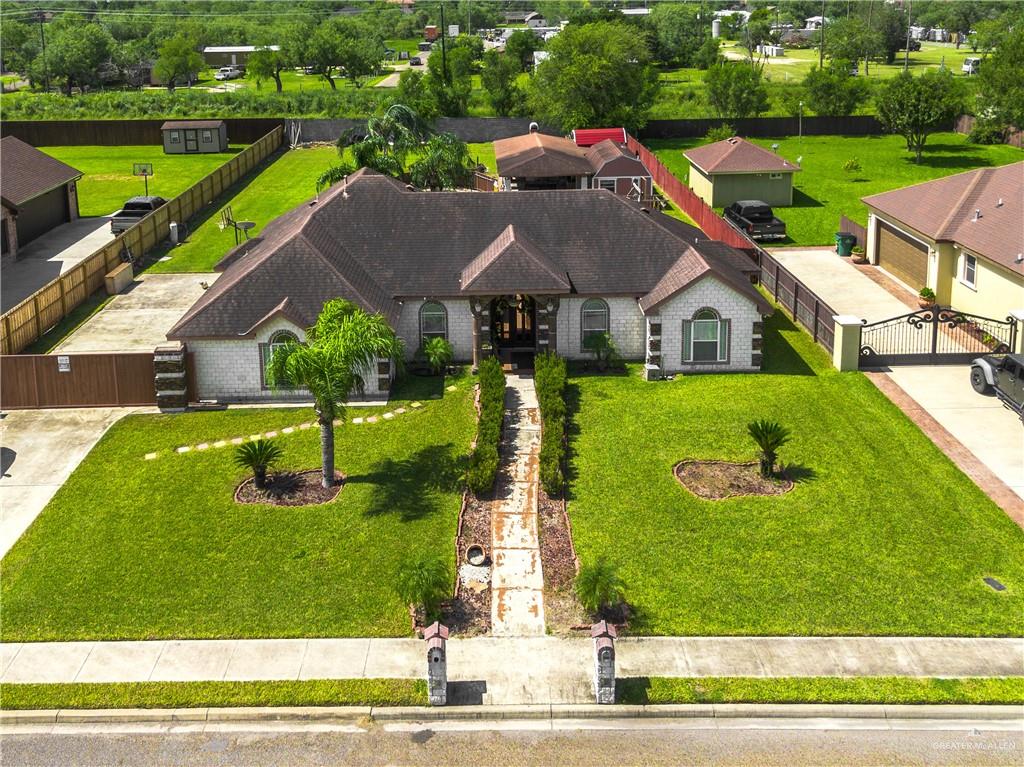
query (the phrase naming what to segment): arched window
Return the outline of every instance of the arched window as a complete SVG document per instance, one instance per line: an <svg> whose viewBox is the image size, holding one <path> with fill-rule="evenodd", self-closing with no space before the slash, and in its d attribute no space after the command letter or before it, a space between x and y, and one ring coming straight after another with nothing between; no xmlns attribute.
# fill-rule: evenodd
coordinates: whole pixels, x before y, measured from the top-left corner
<svg viewBox="0 0 1024 767"><path fill-rule="evenodd" d="M710 308L702 308L695 313L691 320L683 321L683 345L682 356L684 361L698 363L728 362L730 324L729 320L722 320L717 312Z"/></svg>
<svg viewBox="0 0 1024 767"><path fill-rule="evenodd" d="M586 342L589 337L609 332L609 307L603 299L592 298L585 301L581 309L581 340L582 348L586 350Z"/></svg>
<svg viewBox="0 0 1024 767"><path fill-rule="evenodd" d="M295 333L285 330L280 330L273 333L267 343L260 345L262 368L262 372L261 376L264 383L264 388L267 388L267 369L275 351L288 345L298 343L299 340Z"/></svg>
<svg viewBox="0 0 1024 767"><path fill-rule="evenodd" d="M425 343L435 337L447 339L447 311L443 304L433 301L425 301L420 308L420 331L421 341Z"/></svg>

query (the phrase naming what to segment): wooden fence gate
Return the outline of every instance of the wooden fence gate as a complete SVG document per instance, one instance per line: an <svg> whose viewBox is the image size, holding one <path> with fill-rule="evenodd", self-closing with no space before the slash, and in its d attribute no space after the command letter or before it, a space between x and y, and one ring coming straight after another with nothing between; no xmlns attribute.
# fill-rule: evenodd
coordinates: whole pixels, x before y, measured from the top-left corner
<svg viewBox="0 0 1024 767"><path fill-rule="evenodd" d="M145 405L156 405L153 353L109 353L95 354L3 355L0 359L0 409L15 409Z"/></svg>

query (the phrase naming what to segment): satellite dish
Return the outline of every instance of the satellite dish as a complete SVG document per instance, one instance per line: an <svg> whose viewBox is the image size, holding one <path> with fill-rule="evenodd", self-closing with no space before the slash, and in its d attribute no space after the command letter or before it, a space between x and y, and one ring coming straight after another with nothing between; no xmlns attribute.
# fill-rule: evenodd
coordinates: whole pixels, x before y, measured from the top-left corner
<svg viewBox="0 0 1024 767"><path fill-rule="evenodd" d="M774 143L770 146L773 152L777 152L780 145L778 143Z"/></svg>
<svg viewBox="0 0 1024 767"><path fill-rule="evenodd" d="M254 228L256 224L252 221L241 221L236 223L236 228L244 234L246 241L248 238L248 231Z"/></svg>
<svg viewBox="0 0 1024 767"><path fill-rule="evenodd" d="M800 166L802 162L802 155L800 156L798 156L796 160L797 165Z"/></svg>

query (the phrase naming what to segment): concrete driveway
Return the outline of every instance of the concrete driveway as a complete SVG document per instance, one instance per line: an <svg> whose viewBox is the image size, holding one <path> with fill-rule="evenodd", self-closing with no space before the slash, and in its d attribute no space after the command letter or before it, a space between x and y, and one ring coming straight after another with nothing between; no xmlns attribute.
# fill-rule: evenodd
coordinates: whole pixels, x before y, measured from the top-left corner
<svg viewBox="0 0 1024 767"><path fill-rule="evenodd" d="M120 352L151 352L157 346L166 342L166 333L204 292L203 283L211 285L219 275L215 273L189 274L144 274L140 275L127 291L118 295L54 349L53 353Z"/></svg>
<svg viewBox="0 0 1024 767"><path fill-rule="evenodd" d="M57 277L67 272L114 237L109 228L109 217L90 217L75 220L54 229L21 248L17 260L3 267L0 283L0 307L5 312Z"/></svg>
<svg viewBox="0 0 1024 767"><path fill-rule="evenodd" d="M953 366L904 366L891 368L886 374L981 462L1019 496L1024 500L1024 424L1018 416L1005 408L995 396L984 396L974 392L969 382L969 366L957 365Z"/></svg>
<svg viewBox="0 0 1024 767"><path fill-rule="evenodd" d="M43 509L53 496L108 428L126 414L136 412L157 412L156 408L103 408L20 410L6 412L0 421L0 460L3 466L0 481L0 556L5 555Z"/></svg>

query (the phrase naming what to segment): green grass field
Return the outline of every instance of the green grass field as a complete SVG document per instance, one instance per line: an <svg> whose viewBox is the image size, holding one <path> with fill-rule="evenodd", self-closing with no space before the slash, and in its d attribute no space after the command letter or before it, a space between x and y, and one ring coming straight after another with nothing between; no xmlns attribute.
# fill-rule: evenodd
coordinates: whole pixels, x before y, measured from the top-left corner
<svg viewBox="0 0 1024 767"><path fill-rule="evenodd" d="M408 636L411 630L408 611L393 588L399 566L420 553L439 555L453 565L456 522L461 500L461 474L475 426L470 377L453 379L410 377L396 392L389 410L417 398L424 406L379 424L343 425L335 430L337 467L347 478L336 500L319 506L285 507L235 504L232 493L247 473L233 464L230 447L177 454L174 447L237 437L316 420L310 408L233 409L219 412L130 416L117 423L94 448L1 563L2 641L247 637ZM282 470L301 470L319 467L319 431L315 427L275 438L284 451ZM381 410L359 408L348 415L368 416ZM454 392L444 392L443 383L458 385ZM159 451L157 460L143 459L151 451Z"/></svg>
<svg viewBox="0 0 1024 767"><path fill-rule="evenodd" d="M249 236L256 236L268 222L314 196L316 179L324 170L339 162L337 150L331 146L292 150L274 155L224 193L205 214L189 222L191 231L187 242L173 248L157 251L157 257L167 256L169 260L159 261L149 269L154 272L196 272L211 271L215 265L235 244L233 230L220 228L220 210L230 204L236 221L254 221L256 226ZM470 156L486 165L493 174L495 167L493 144L468 144Z"/></svg>
<svg viewBox="0 0 1024 767"><path fill-rule="evenodd" d="M642 381L635 366L628 376L576 376L570 379L570 400L578 403L571 425L569 511L576 548L584 565L603 555L619 565L634 612L630 633L658 635L1017 635L1024 633L1024 533L942 454L928 438L859 373L836 373L822 350L778 312L765 324L766 370L760 375L693 375L653 384ZM779 460L796 468L797 486L787 495L707 501L690 494L673 476L673 465L687 458L751 461L757 453L745 426L755 419L775 420L792 429L792 442L781 449ZM1004 581L1008 590L996 593L982 581L988 575Z"/></svg>
<svg viewBox="0 0 1024 767"><path fill-rule="evenodd" d="M221 90L252 90L264 93L276 93L276 82L271 78L258 83L255 79L245 76L226 81L215 80L216 69L203 69L199 74L199 78L193 87L216 91ZM294 92L314 90L327 92L332 90L328 82L318 74L306 74L297 68L281 72L282 92ZM371 87L390 73L362 78L360 88ZM355 85L343 77L335 76L336 90L356 89Z"/></svg>
<svg viewBox="0 0 1024 767"><path fill-rule="evenodd" d="M842 214L862 224L867 223L867 207L860 201L862 197L985 166L995 166L1024 160L1024 152L1008 145L977 145L969 143L965 136L955 133L940 133L930 136L920 165L916 164L912 153L907 152L904 139L892 135L868 137L814 136L759 139L751 140L767 149L778 143L778 153L793 162L800 158L802 170L795 175L793 207L777 208L776 213L786 222L790 245L832 245ZM683 155L684 150L707 143L703 138L693 139L648 140L647 144L672 173L685 182L689 181L689 163ZM850 172L843 170L844 163L855 158L860 162L861 170Z"/></svg>
<svg viewBox="0 0 1024 767"><path fill-rule="evenodd" d="M133 163L149 163L153 165L154 174L149 180L149 193L170 199L176 196L229 160L232 156L243 149L243 145L232 146L230 152L186 155L166 155L161 146L75 146L39 147L42 151L83 172L84 176L78 183L79 211L82 216L108 215L121 208L128 198L145 194L144 178L132 176Z"/></svg>

